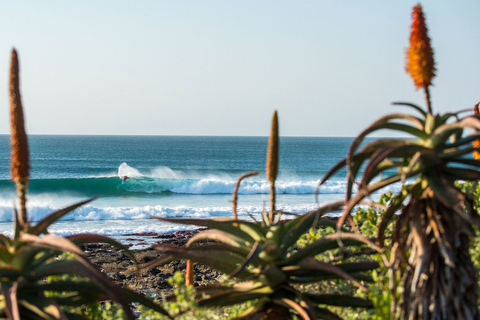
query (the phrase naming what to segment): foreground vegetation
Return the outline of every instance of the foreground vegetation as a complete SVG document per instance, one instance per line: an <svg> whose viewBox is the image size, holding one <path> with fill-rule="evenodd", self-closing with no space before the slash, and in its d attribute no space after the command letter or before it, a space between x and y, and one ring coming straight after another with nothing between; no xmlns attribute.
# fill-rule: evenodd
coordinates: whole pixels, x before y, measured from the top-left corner
<svg viewBox="0 0 480 320"><path fill-rule="evenodd" d="M158 219L164 222L188 224L210 228L191 238L185 247L158 246L159 258L140 267L149 268L178 259L188 259L186 276L178 273L169 281L175 289L174 297L157 297L156 301L117 285L92 265L78 246L83 243L102 242L112 244L133 256L119 243L100 235L77 235L67 238L50 235L47 228L64 215L92 199L52 213L34 225L29 222L26 207L29 172L28 140L25 132L19 86L17 53L13 49L10 79L12 164L11 174L17 188L19 211L14 211L14 234L12 238L0 235L0 319L154 319L158 318L201 319L479 319L479 298L480 244L478 238L480 161L471 158L480 151L480 120L477 114L460 117L461 112L434 115L429 91L435 72L433 54L421 6L414 7L407 68L417 88L425 91L426 110L413 104L397 103L412 108L416 115L396 113L381 117L355 138L345 158L326 174L318 187L343 167L348 168L346 200L319 206L317 210L296 216L276 209L275 188L279 159L279 133L277 112L273 116L267 154L266 174L271 186L269 208L263 210L260 221L237 220L237 190L242 180L257 173L246 174L239 179L233 195L233 218L220 220L180 219ZM225 278L217 285L198 288L192 286L192 263L205 264L225 274ZM409 135L409 139L380 139L367 144L362 143L367 135L382 129L394 130ZM401 185L398 192L382 194L375 202L370 198L395 183ZM343 213L336 224L321 217L339 208Z"/></svg>

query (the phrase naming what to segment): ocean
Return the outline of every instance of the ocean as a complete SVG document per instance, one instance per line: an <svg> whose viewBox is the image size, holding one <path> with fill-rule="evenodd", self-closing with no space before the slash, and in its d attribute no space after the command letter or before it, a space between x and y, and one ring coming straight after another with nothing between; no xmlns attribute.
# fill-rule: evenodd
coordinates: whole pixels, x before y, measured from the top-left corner
<svg viewBox="0 0 480 320"><path fill-rule="evenodd" d="M97 233L114 237L121 240L127 234L147 232L166 233L189 228L184 226L163 223L150 217L163 217L178 218L182 217L207 218L232 216L232 194L236 181L242 174L258 170L260 175L244 179L239 190L238 211L241 219L258 218L264 206L269 207L269 184L265 176L266 153L268 137L152 136L80 136L30 135L29 140L31 171L31 179L28 189L27 207L29 220L37 221L54 210L94 196L100 196L96 200L70 213L50 228L50 232L64 236L79 233ZM317 200L314 194L319 181L330 168L345 155L352 138L316 137L281 137L279 171L277 182L277 208L285 212L300 213L315 209L319 205L344 198L346 170L340 172L321 188ZM12 235L12 213L16 197L14 184L10 180L10 148L8 135L0 135L0 233ZM123 176L130 177L122 184Z"/></svg>

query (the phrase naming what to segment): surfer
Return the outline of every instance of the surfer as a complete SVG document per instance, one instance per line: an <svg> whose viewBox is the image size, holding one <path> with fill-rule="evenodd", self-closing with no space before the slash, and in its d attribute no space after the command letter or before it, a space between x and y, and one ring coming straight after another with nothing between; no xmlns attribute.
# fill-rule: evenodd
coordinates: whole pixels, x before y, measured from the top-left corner
<svg viewBox="0 0 480 320"><path fill-rule="evenodd" d="M129 177L125 175L123 179L122 184L126 183L125 182Z"/></svg>

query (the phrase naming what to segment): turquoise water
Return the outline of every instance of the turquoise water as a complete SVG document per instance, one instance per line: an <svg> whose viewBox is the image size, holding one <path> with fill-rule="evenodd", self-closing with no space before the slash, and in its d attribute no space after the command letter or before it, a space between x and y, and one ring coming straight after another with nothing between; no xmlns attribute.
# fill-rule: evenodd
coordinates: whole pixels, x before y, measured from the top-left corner
<svg viewBox="0 0 480 320"><path fill-rule="evenodd" d="M51 136L35 135L29 137L32 172L27 205L30 219L37 220L56 209L93 196L101 196L97 200L72 212L51 228L54 232L63 235L81 232L92 232L115 236L139 232L167 232L185 227L164 224L150 219L151 216L166 217L196 217L201 218L231 216L231 195L238 177L246 172L259 171L259 175L244 180L239 191L239 214L246 219L248 213L257 217L269 200L269 186L264 173L268 137L210 137L188 136ZM351 138L294 137L282 137L280 141L280 160L277 184L277 208L288 212L299 213L314 209L317 205L314 193L318 182L329 169L346 154ZM0 134L0 232L10 233L13 205L15 199L14 186L9 180L10 151L9 146L9 136ZM318 200L320 204L343 198L346 171L342 171L321 188ZM130 178L122 185L122 179L126 174Z"/></svg>

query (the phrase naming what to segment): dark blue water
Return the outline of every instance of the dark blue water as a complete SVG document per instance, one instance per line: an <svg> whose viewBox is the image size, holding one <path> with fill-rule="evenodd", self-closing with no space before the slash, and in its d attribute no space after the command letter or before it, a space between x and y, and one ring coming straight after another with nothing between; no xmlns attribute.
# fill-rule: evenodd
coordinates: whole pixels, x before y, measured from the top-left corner
<svg viewBox="0 0 480 320"><path fill-rule="evenodd" d="M60 233L67 233L85 229L87 222L96 221L91 231L113 235L136 230L148 230L155 228L145 222L149 216L185 216L204 217L227 216L231 214L231 195L236 181L241 174L252 171L259 171L259 175L246 180L241 185L239 205L243 205L241 212L258 215L269 198L269 184L264 177L268 137L214 137L182 136L53 136L35 135L29 137L31 164L31 177L28 206L31 219L37 220L49 212L67 204L99 194L100 199L85 207L77 210L66 218L71 225L61 227ZM346 154L351 138L292 137L281 137L279 173L277 182L278 202L280 209L298 213L316 208L314 193L318 182L330 168ZM10 221L15 196L13 184L9 180L10 153L9 146L9 136L0 134L0 221ZM321 191L320 201L325 202L343 197L345 171L341 171ZM129 178L123 185L121 180L126 174Z"/></svg>
<svg viewBox="0 0 480 320"><path fill-rule="evenodd" d="M102 176L116 174L119 165L124 162L140 170L166 166L173 170L222 171L241 174L250 171L263 171L265 166L266 149L268 141L268 137L211 137L181 136L59 136L35 135L29 137L31 157L31 179L60 178L79 178L91 176ZM337 161L344 156L352 138L285 137L280 140L280 174L289 174L294 172L311 177L319 178ZM0 134L0 179L9 179L9 136Z"/></svg>

